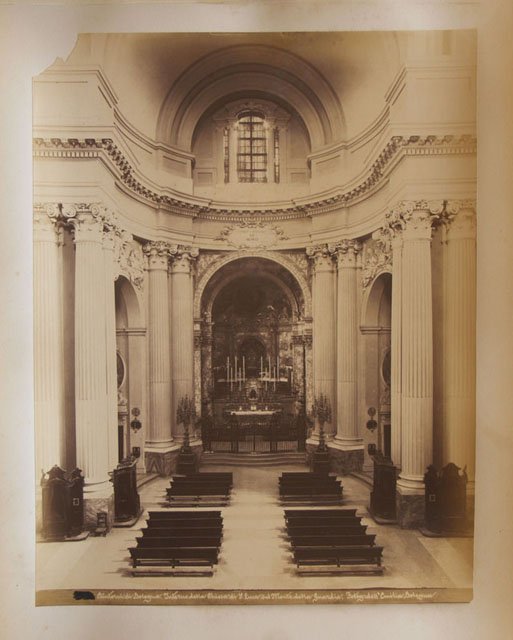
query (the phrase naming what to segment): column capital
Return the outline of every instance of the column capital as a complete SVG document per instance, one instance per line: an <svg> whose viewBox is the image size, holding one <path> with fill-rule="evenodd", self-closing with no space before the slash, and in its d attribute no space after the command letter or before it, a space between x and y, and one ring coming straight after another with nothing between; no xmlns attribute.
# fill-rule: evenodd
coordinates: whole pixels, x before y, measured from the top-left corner
<svg viewBox="0 0 513 640"><path fill-rule="evenodd" d="M475 239L477 222L476 219L476 204L475 200L452 200L447 203L446 212L445 210L443 220L447 228L447 240L458 239Z"/></svg>
<svg viewBox="0 0 513 640"><path fill-rule="evenodd" d="M402 240L430 240L432 231L433 224L440 219L446 208L446 201L442 200L404 200L397 203L399 204L386 214L386 223L392 235L402 233Z"/></svg>
<svg viewBox="0 0 513 640"><path fill-rule="evenodd" d="M175 245L171 247L169 252L171 257L170 268L170 273L190 273L193 265L199 254L199 249L189 246Z"/></svg>
<svg viewBox="0 0 513 640"><path fill-rule="evenodd" d="M360 253L363 247L362 243L354 239L349 240L342 240L335 245L335 253L337 260L338 269L345 268L352 268L356 267L358 254Z"/></svg>
<svg viewBox="0 0 513 640"><path fill-rule="evenodd" d="M335 250L335 245L322 244L309 247L306 250L307 257L311 260L314 267L315 272L328 272L332 271L333 265L333 258Z"/></svg>
<svg viewBox="0 0 513 640"><path fill-rule="evenodd" d="M103 205L96 203L90 204L80 203L78 204L62 204L61 211L62 220L70 225L73 232L75 243L82 242L93 242L102 243L103 239L103 232L106 224L114 224L114 215L106 209Z"/></svg>
<svg viewBox="0 0 513 640"><path fill-rule="evenodd" d="M60 210L58 205L53 203L48 203L46 204L35 204L33 210L34 236L34 241L58 242L59 234L58 235Z"/></svg>
<svg viewBox="0 0 513 640"><path fill-rule="evenodd" d="M170 247L169 243L162 241L150 241L143 246L143 252L147 258L147 270L167 270Z"/></svg>

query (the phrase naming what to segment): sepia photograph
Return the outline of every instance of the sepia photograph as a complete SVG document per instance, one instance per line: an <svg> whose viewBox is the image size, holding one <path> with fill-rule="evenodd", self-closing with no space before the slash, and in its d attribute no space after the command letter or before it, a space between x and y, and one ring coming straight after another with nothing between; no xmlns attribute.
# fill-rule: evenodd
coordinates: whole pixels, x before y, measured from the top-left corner
<svg viewBox="0 0 513 640"><path fill-rule="evenodd" d="M472 599L473 520L475 487L476 263L476 34L474 30L359 32L80 34L67 58L58 58L33 80L34 233L34 372L36 491L36 603L46 605L89 600L106 603L464 602Z"/></svg>
<svg viewBox="0 0 513 640"><path fill-rule="evenodd" d="M504 640L513 625L511 566L513 361L512 216L513 7L508 0L104 0L16 1L0 4L2 163L1 269L2 283L2 408L0 492L3 520L0 536L1 637L46 640L143 637L176 640L290 640L393 637L399 640Z"/></svg>

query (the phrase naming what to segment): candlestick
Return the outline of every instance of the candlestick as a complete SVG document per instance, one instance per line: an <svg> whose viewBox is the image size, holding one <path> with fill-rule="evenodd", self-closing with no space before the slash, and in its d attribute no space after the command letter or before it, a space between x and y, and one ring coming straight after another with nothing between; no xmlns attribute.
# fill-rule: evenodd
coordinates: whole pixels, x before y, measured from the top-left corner
<svg viewBox="0 0 513 640"><path fill-rule="evenodd" d="M264 375L263 362L263 356L261 356L260 374L260 376L262 379Z"/></svg>
<svg viewBox="0 0 513 640"><path fill-rule="evenodd" d="M246 381L246 377L245 364L245 356L243 356L243 372L242 374L244 383Z"/></svg>
<svg viewBox="0 0 513 640"><path fill-rule="evenodd" d="M237 357L236 355L234 360L235 378L235 382L239 381L238 380L238 372L237 361Z"/></svg>

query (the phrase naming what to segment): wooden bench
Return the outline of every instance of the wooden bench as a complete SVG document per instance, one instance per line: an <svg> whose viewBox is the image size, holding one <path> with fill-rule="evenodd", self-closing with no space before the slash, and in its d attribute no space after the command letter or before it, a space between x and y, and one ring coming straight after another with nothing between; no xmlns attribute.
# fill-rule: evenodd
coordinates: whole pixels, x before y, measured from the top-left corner
<svg viewBox="0 0 513 640"><path fill-rule="evenodd" d="M138 566L167 566L171 567L184 566L212 566L218 562L218 548L212 547L155 548L133 547L128 549L132 560L132 565L135 569Z"/></svg>
<svg viewBox="0 0 513 640"><path fill-rule="evenodd" d="M148 529L164 528L178 530L185 528L198 529L198 530L210 528L222 529L222 521L218 520L197 520L193 521L189 520L185 521L173 521L173 520L153 518L154 519L148 521Z"/></svg>
<svg viewBox="0 0 513 640"><path fill-rule="evenodd" d="M308 536L310 537L326 535L334 536L351 535L365 535L367 530L367 525L357 524L350 524L339 526L335 528L325 529L320 528L318 529L311 529L303 527L287 527L286 532L291 537L303 537Z"/></svg>
<svg viewBox="0 0 513 640"><path fill-rule="evenodd" d="M371 564L381 566L383 547L379 546L358 546L337 546L321 548L303 547L296 547L294 550L294 559L298 568L303 565L317 566L332 565L339 567L342 565L362 565Z"/></svg>
<svg viewBox="0 0 513 640"><path fill-rule="evenodd" d="M190 478L200 480L206 480L211 479L229 482L229 483L233 484L233 472L199 472L185 476L180 476L183 477ZM173 476L174 479L178 476Z"/></svg>
<svg viewBox="0 0 513 640"><path fill-rule="evenodd" d="M341 485L298 485L291 486L283 486L279 488L279 492L280 497L293 497L303 495L324 495L341 497L343 492Z"/></svg>
<svg viewBox="0 0 513 640"><path fill-rule="evenodd" d="M308 547L312 548L317 547L346 546L373 546L375 541L375 535L363 533L361 534L347 534L335 536L328 535L326 536L290 536L291 545L293 548L304 547Z"/></svg>
<svg viewBox="0 0 513 640"><path fill-rule="evenodd" d="M149 511L149 520L155 519L163 519L171 521L184 520L182 521L191 520L189 521L198 520L222 521L222 516L220 511L204 511L200 512L188 511L175 512L159 511Z"/></svg>
<svg viewBox="0 0 513 640"><path fill-rule="evenodd" d="M333 506L342 504L342 494L337 495L335 494L303 494L301 495L292 495L280 496L280 500L283 504L290 505L288 506L295 504L303 506L309 505L314 506L320 505L325 506L331 505Z"/></svg>
<svg viewBox="0 0 513 640"><path fill-rule="evenodd" d="M164 526L154 526L142 529L141 530L141 534L145 537L164 537L169 535L187 537L211 536L222 535L222 525L215 527L216 526L196 527L175 527L172 525L167 524Z"/></svg>
<svg viewBox="0 0 513 640"><path fill-rule="evenodd" d="M216 535L214 536L188 537L176 536L145 536L136 538L138 548L179 548L214 547L219 549L221 542L221 535Z"/></svg>
<svg viewBox="0 0 513 640"><path fill-rule="evenodd" d="M352 517L356 515L357 509L345 508L341 509L292 509L294 510L286 509L283 511L286 519L311 516L317 518L321 516L326 517L330 517L334 516L341 517Z"/></svg>
<svg viewBox="0 0 513 640"><path fill-rule="evenodd" d="M311 472L282 472L279 481L300 478L309 478L313 477L318 478L336 478L337 476L333 474L322 474Z"/></svg>
<svg viewBox="0 0 513 640"><path fill-rule="evenodd" d="M174 482L171 487L167 488L166 492L168 496L175 495L188 495L209 496L214 495L223 496L227 496L230 492L229 488L223 486L198 483L180 483L176 484Z"/></svg>

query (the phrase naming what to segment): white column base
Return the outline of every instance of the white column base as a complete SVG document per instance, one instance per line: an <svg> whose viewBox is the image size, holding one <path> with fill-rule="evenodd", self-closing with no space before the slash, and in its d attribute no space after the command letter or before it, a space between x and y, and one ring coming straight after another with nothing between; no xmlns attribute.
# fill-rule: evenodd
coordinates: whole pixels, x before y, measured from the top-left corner
<svg viewBox="0 0 513 640"><path fill-rule="evenodd" d="M84 528L87 530L94 530L97 525L97 514L104 511L107 515L107 524L109 531L112 527L114 522L114 492L112 483L108 481L96 483L87 482L84 487Z"/></svg>
<svg viewBox="0 0 513 640"><path fill-rule="evenodd" d="M424 525L425 513L425 493L424 482L416 477L398 477L396 488L396 511L397 521L401 528L414 529L418 528Z"/></svg>
<svg viewBox="0 0 513 640"><path fill-rule="evenodd" d="M362 438L357 437L353 438L347 437L341 437L335 436L329 444L330 448L337 449L341 451L349 451L364 450L364 443Z"/></svg>

